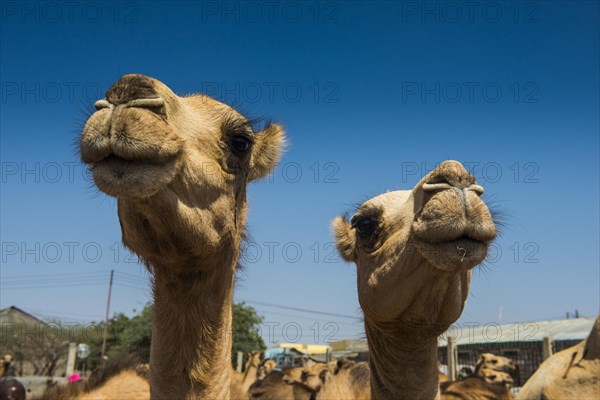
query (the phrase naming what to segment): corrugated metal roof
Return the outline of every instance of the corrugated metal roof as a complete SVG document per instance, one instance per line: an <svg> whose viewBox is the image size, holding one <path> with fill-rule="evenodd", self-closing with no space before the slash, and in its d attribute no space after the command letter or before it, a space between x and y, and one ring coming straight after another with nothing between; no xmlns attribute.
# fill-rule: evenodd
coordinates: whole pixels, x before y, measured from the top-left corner
<svg viewBox="0 0 600 400"><path fill-rule="evenodd" d="M441 347L446 346L448 336L453 336L457 338L457 345L464 345L486 343L517 342L530 342L543 341L544 337L551 336L555 341L570 340L582 340L587 338L593 326L595 318L578 318L564 320L544 321L522 322L507 324L488 323L484 324L464 322L457 327L452 328L439 338L438 345Z"/></svg>

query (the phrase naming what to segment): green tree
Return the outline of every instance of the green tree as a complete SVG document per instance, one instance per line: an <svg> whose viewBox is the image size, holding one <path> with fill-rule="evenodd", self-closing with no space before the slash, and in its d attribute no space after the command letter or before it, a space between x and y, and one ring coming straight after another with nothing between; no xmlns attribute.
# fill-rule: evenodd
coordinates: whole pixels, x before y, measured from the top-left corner
<svg viewBox="0 0 600 400"><path fill-rule="evenodd" d="M244 353L255 350L262 351L266 349L265 343L259 333L259 325L263 322L263 318L259 315L253 307L245 305L243 302L233 304L233 324L232 328L233 334L232 357L232 364L235 364L238 352L240 351Z"/></svg>
<svg viewBox="0 0 600 400"><path fill-rule="evenodd" d="M106 354L108 358L113 358L121 354L136 354L142 361L149 362L152 322L152 304L148 303L139 314L131 318L119 312L109 319ZM240 303L234 303L233 308L233 328L232 363L236 359L238 350L244 353L255 350L265 350L266 346L259 333L258 329L263 320L253 307ZM91 354L87 362L90 368L96 367L100 362L101 340L90 343ZM102 330L104 323L98 323L98 330Z"/></svg>
<svg viewBox="0 0 600 400"><path fill-rule="evenodd" d="M152 319L152 306L149 302L138 315L124 321L120 318L117 320L116 316L111 319L111 323L115 322L119 326L114 326L109 330L114 334L115 339L108 348L107 353L107 357L113 357L119 354L135 354L143 361L148 362L149 358L151 337Z"/></svg>

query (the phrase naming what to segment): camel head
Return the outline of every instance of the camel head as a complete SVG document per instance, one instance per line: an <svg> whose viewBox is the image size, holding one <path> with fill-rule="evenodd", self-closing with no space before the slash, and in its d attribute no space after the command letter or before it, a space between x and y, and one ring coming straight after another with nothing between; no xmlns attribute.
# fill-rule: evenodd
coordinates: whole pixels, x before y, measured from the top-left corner
<svg viewBox="0 0 600 400"><path fill-rule="evenodd" d="M509 374L515 371L516 367L514 361L511 359L506 357L500 356L490 353L482 353L477 360L476 366L476 370L481 370L485 369L497 371L501 371Z"/></svg>
<svg viewBox="0 0 600 400"><path fill-rule="evenodd" d="M258 379L264 379L267 374L274 370L277 366L278 365L276 361L269 359L265 359L267 360L262 361L258 369L257 375Z"/></svg>
<svg viewBox="0 0 600 400"><path fill-rule="evenodd" d="M358 290L359 300L366 318L383 323L398 331L416 330L428 336L434 337L444 332L461 314L468 292L472 268L482 262L487 254L488 247L496 235L496 229L490 213L481 196L483 188L477 184L475 179L458 161L445 161L427 175L411 190L391 191L375 197L362 204L349 222L343 217L336 218L332 223L338 249L343 259L357 265Z"/></svg>
<svg viewBox="0 0 600 400"><path fill-rule="evenodd" d="M246 353L246 369L248 369L248 367L252 366L258 369L261 363L261 361L263 354L261 351L251 351Z"/></svg>
<svg viewBox="0 0 600 400"><path fill-rule="evenodd" d="M203 95L177 96L163 82L141 75L134 74L121 77L106 93L105 98L94 103L96 110L86 122L80 141L81 160L90 167L95 184L102 192L117 198L119 216L125 244L152 265L207 265L232 242L239 242L246 215L246 186L249 182L266 176L279 161L285 134L279 125L270 124L260 131L255 131L251 122L231 107Z"/></svg>
<svg viewBox="0 0 600 400"><path fill-rule="evenodd" d="M513 385L514 382L512 378L508 373L487 368L483 368L480 372L480 376L488 383L497 384L508 387Z"/></svg>
<svg viewBox="0 0 600 400"><path fill-rule="evenodd" d="M318 393L326 381L329 373L333 374L337 374L339 368L336 362L331 362L329 363L315 363L310 366L290 368L286 368L284 371L283 381L288 384L301 388L310 393Z"/></svg>

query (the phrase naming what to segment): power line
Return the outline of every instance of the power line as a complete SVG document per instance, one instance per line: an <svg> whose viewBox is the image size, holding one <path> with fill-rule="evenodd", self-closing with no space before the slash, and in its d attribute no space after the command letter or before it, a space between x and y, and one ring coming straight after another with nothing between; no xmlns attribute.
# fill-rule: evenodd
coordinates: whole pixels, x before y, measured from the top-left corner
<svg viewBox="0 0 600 400"><path fill-rule="evenodd" d="M122 276L119 274L115 274L115 277L123 281L128 282L143 284L147 285L149 282L150 281L139 279L135 279L127 277Z"/></svg>
<svg viewBox="0 0 600 400"><path fill-rule="evenodd" d="M260 305L270 307L283 309L314 314L332 316L341 318L345 318L355 320L360 320L360 317L334 313L330 313L321 311L305 309L294 307L285 306L277 304L267 303L258 301L250 300L245 300L245 302L252 304Z"/></svg>
<svg viewBox="0 0 600 400"><path fill-rule="evenodd" d="M23 285L41 283L51 283L56 282L60 283L71 282L86 282L102 280L107 281L106 277L97 277L93 278L59 278L53 279L49 278L43 279L35 279L15 281L2 281L1 284L4 285Z"/></svg>
<svg viewBox="0 0 600 400"><path fill-rule="evenodd" d="M346 327L357 327L362 325L357 321L354 323L323 319L308 317L310 316L301 316L282 313L271 311L266 311L270 314L287 317L291 319L300 319L315 322L333 323L336 324L343 325Z"/></svg>
<svg viewBox="0 0 600 400"><path fill-rule="evenodd" d="M46 277L50 278L57 277L55 278L64 277L91 277L97 275L105 276L106 271L89 271L91 272L71 273L47 274L23 275L19 275L13 276L3 277L2 281L9 280L34 279L37 278L46 278Z"/></svg>
<svg viewBox="0 0 600 400"><path fill-rule="evenodd" d="M142 277L135 275L119 271L115 271L120 275L122 275L138 279L143 279ZM144 276L148 277L147 275Z"/></svg>
<svg viewBox="0 0 600 400"><path fill-rule="evenodd" d="M106 279L101 282L91 283L75 283L65 285L55 284L48 286L39 285L37 286L15 286L3 287L2 290L20 290L39 289L43 289L68 288L78 288L84 286L95 286L102 285L106 284Z"/></svg>

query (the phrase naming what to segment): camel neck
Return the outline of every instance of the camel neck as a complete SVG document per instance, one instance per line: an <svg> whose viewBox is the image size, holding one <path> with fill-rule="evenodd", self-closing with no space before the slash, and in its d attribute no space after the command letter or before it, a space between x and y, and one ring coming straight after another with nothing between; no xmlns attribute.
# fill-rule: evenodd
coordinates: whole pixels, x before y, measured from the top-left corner
<svg viewBox="0 0 600 400"><path fill-rule="evenodd" d="M154 313L153 317L150 365L151 399L184 399L188 400L205 399L226 399L230 398L232 327L232 306L235 263L232 259L231 265L203 270L194 269L192 273L163 275L160 271L169 271L169 268L155 268L154 279Z"/></svg>
<svg viewBox="0 0 600 400"><path fill-rule="evenodd" d="M371 384L372 400L379 400L433 400L438 398L438 374L437 337L418 338L406 333L402 333L365 318L365 325L370 354Z"/></svg>
<svg viewBox="0 0 600 400"><path fill-rule="evenodd" d="M258 365L256 365L251 361L248 365L244 373L242 381L242 393L246 393L252 384L256 381L257 377L257 375Z"/></svg>

